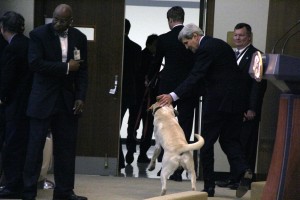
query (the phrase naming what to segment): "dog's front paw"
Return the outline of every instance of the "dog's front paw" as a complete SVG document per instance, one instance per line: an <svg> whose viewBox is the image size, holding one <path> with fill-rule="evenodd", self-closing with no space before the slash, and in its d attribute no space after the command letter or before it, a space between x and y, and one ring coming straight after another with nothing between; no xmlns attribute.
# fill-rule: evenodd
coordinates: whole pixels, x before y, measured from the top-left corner
<svg viewBox="0 0 300 200"><path fill-rule="evenodd" d="M155 163L153 164L154 163L150 163L148 167L149 172L150 171L153 171L155 168Z"/></svg>
<svg viewBox="0 0 300 200"><path fill-rule="evenodd" d="M154 162L151 160L148 166L148 171L153 171L155 168L156 163L154 160Z"/></svg>
<svg viewBox="0 0 300 200"><path fill-rule="evenodd" d="M164 196L166 193L166 189L162 189L161 194L161 196Z"/></svg>
<svg viewBox="0 0 300 200"><path fill-rule="evenodd" d="M148 171L153 171L155 168L155 166L149 166L148 169Z"/></svg>

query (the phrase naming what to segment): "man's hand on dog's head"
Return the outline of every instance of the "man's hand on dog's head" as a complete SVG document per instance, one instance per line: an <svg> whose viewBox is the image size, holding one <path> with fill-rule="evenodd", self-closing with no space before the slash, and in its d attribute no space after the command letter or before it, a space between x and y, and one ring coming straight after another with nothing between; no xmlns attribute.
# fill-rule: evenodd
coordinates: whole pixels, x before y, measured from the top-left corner
<svg viewBox="0 0 300 200"><path fill-rule="evenodd" d="M157 102L159 102L160 106L163 106L172 104L173 100L171 95L169 94L163 94L156 97Z"/></svg>

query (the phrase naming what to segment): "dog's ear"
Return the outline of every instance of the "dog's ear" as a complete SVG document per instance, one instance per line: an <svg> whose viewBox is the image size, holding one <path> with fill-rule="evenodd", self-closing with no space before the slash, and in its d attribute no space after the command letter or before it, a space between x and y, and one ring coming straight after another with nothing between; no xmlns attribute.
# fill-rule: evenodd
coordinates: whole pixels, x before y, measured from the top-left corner
<svg viewBox="0 0 300 200"><path fill-rule="evenodd" d="M152 111L153 109L153 105L152 105L146 110L148 111Z"/></svg>

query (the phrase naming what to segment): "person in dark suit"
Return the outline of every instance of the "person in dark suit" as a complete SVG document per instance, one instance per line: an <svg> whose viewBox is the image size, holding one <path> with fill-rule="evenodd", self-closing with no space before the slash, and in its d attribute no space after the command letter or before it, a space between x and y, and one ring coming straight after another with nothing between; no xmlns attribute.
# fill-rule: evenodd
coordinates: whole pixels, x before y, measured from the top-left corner
<svg viewBox="0 0 300 200"><path fill-rule="evenodd" d="M0 106L0 156L2 156L2 149L4 141L5 125L4 111L3 106ZM0 69L3 69L2 68L2 64L1 60L2 54L4 49L8 43L7 42L4 38L0 30ZM5 181L3 173L2 164L2 160L0 157L0 186L5 184ZM0 71L0 78L1 76L1 70Z"/></svg>
<svg viewBox="0 0 300 200"><path fill-rule="evenodd" d="M155 57L153 63L153 65L150 69L148 76L150 80L154 75L154 74L158 73L161 67L163 59L165 59L165 63L162 69L159 74L159 85L158 94L163 94L171 92L182 82L183 82L192 68L194 61L194 57L191 51L186 49L182 43L178 39L178 33L182 30L184 21L184 16L185 14L183 8L178 6L174 6L168 10L167 14L167 18L170 30L170 31L159 36L157 44L157 48ZM173 107L177 106L178 114L179 112L178 120L180 125L184 131L187 142L189 143L192 131L194 114L194 110L197 104L199 95L195 93L190 93L190 95L183 98L176 102L173 102ZM182 177L181 175L183 171L181 168L180 170L176 170L169 178L178 181L182 181Z"/></svg>
<svg viewBox="0 0 300 200"><path fill-rule="evenodd" d="M141 65L141 53L142 49L140 45L131 40L128 35L131 27L130 21L127 19L125 19L125 24L124 47L123 71L122 93L121 116L122 121L127 109L129 110L129 118L132 114L133 110L136 103L136 84L135 75L136 71ZM131 142L132 134L128 132L127 138L130 139L126 140L127 153L125 158L127 163L130 164L132 163L134 159L135 145L132 145ZM119 169L123 168L125 167L124 160L124 156L120 145L119 160ZM121 146L121 141L120 144Z"/></svg>
<svg viewBox="0 0 300 200"><path fill-rule="evenodd" d="M267 84L267 80L262 80L258 82L252 78L249 74L249 69L251 62L253 53L260 50L257 49L251 44L252 40L252 30L250 25L245 23L239 23L234 27L234 32L233 41L236 47L237 57L237 63L239 67L242 72L241 76L244 83L244 91L246 91L245 102L244 116L243 119L242 130L240 134L240 141L247 160L249 164L250 168L254 173L255 169L256 161L257 150L258 134L259 126L261 115L261 111L263 100L264 94L266 90ZM232 189L237 189L239 180L235 179L239 177L234 176L234 172L235 171L231 170L231 176L228 180L224 181L218 181L217 185L221 187L228 187Z"/></svg>
<svg viewBox="0 0 300 200"><path fill-rule="evenodd" d="M0 107L0 152L2 152L3 141L4 137L4 133L5 131L4 132L5 126L4 120L5 122L4 116L3 109L4 108ZM2 34L0 32L0 60L2 56L2 54L4 49L8 43L7 42L4 38ZM0 173L2 176L2 168L1 159L0 162ZM0 62L0 69L2 69L1 59ZM0 185L2 185L2 180L0 177ZM0 76L1 78L1 73Z"/></svg>
<svg viewBox="0 0 300 200"><path fill-rule="evenodd" d="M136 69L135 77L136 85L136 102L130 111L128 122L128 129L127 127L128 136L126 142L127 146L133 146L129 148L131 148L135 150L137 141L137 129L139 128L140 122L142 119L143 126L142 135L139 141L140 145L140 151L137 162L140 163L149 163L150 159L148 157L146 152L150 149L153 132L153 117L151 113L146 110L155 102L157 88L154 83L150 85L144 81L146 77L150 67L156 51L156 47L158 36L155 34L151 34L153 35L148 36L146 42L146 47L142 50L141 55L141 66Z"/></svg>
<svg viewBox="0 0 300 200"><path fill-rule="evenodd" d="M78 119L84 108L84 104L88 83L87 60L87 37L77 29L70 26L73 20L72 15L72 9L69 5L61 4L54 9L52 23L40 26L30 32L30 40L28 57L30 68L34 73L32 88L29 98L27 113L30 118L30 130L27 154L24 170L24 186L23 199L35 199L37 192L37 184L41 169L44 144L50 127L53 139L54 169L54 175L55 187L53 193L53 200L63 199L68 200L87 200L87 197L77 196L74 192L76 141L78 129Z"/></svg>
<svg viewBox="0 0 300 200"><path fill-rule="evenodd" d="M2 154L2 164L5 181L5 185L0 191L0 198L20 198L23 187L23 179L22 177L26 154L28 136L29 132L29 119L26 115L27 104L32 82L32 74L29 69L27 57L29 40L23 33L25 29L24 26L25 21L22 15L13 11L8 11L0 19L2 35L8 43L3 52L1 62L0 97L0 104L4 111L5 124L4 143Z"/></svg>
<svg viewBox="0 0 300 200"><path fill-rule="evenodd" d="M200 151L200 157L203 169L204 185L204 190L210 197L214 196L215 191L214 162L214 145L218 138L222 149L225 153L228 159L230 164L241 178L241 182L237 191L237 198L242 196L248 191L252 176L252 172L247 163L244 157L239 140L239 134L241 130L244 103L241 98L243 98L243 89L240 85L241 78L241 74L236 62L235 55L231 47L225 42L219 39L203 35L203 31L197 26L193 24L188 24L180 32L178 38L187 48L194 52L196 57L195 64L188 77L174 91L169 94L164 94L157 97L161 105L163 106L179 99L183 98L191 92L193 87L198 84L200 80L204 80L205 88L206 92L203 98L203 114L202 129L201 133L205 141L204 145Z"/></svg>

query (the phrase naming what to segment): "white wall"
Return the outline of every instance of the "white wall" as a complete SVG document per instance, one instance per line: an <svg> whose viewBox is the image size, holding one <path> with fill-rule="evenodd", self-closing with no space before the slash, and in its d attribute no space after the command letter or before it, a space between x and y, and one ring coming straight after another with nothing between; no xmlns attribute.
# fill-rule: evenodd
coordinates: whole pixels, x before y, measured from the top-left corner
<svg viewBox="0 0 300 200"><path fill-rule="evenodd" d="M157 5L158 6L150 6L145 2L145 6L140 5L136 6L132 5L126 5L125 13L125 17L131 22L131 28L129 33L129 37L144 48L147 37L151 34L157 34L159 35L164 33L170 31L168 24L166 15L168 10L173 6L177 5L179 4L170 3L166 2L161 4L161 6ZM198 3L195 3L198 7L195 8L183 7L185 11L185 20L184 24L191 23L199 24L199 6ZM198 2L195 0L189 2ZM127 0L126 3L129 1Z"/></svg>
<svg viewBox="0 0 300 200"><path fill-rule="evenodd" d="M264 52L266 47L266 41L267 27L269 4L269 0L215 0L214 33L214 37L222 39L226 41L228 31L233 31L235 25L240 22L244 22L249 24L252 28L253 36L253 42L254 46Z"/></svg>

